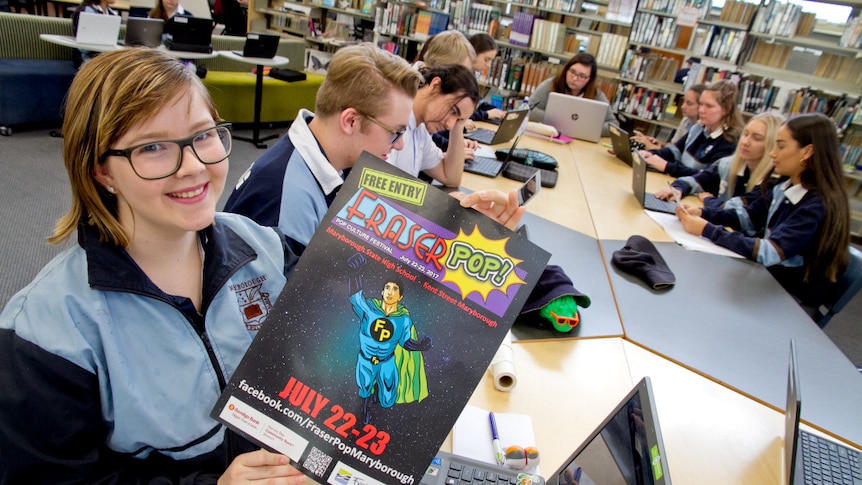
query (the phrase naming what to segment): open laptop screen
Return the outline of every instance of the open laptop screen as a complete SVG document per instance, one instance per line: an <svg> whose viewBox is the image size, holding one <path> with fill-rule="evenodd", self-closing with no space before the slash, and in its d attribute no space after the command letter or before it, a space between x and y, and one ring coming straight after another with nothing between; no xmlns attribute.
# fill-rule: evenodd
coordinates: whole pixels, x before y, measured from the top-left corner
<svg viewBox="0 0 862 485"><path fill-rule="evenodd" d="M556 485L629 484L670 484L664 451L648 378L645 377L590 436L547 483Z"/></svg>

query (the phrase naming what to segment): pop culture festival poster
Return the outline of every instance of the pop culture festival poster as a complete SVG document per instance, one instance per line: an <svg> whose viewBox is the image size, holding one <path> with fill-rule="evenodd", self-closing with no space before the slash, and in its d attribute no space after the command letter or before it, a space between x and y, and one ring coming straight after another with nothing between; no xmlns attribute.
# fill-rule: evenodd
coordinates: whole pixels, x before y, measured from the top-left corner
<svg viewBox="0 0 862 485"><path fill-rule="evenodd" d="M368 484L418 484L472 394L546 264L550 254L475 210L462 208L455 198L365 152L352 170L211 415L260 445L288 456L296 467L319 483L345 485Z"/></svg>

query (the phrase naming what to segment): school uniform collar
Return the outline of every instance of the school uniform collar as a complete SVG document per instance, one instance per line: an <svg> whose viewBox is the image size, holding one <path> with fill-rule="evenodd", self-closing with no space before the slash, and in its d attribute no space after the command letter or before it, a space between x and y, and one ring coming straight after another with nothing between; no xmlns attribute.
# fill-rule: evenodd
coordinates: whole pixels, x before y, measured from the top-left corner
<svg viewBox="0 0 862 485"><path fill-rule="evenodd" d="M703 129L703 135L708 139L716 139L723 135L723 127L718 127L715 131L708 133L706 131L706 127L702 125Z"/></svg>
<svg viewBox="0 0 862 485"><path fill-rule="evenodd" d="M795 205L799 203L807 193L808 189L801 184L791 185L791 181L788 179L780 186L784 193L785 198Z"/></svg>
<svg viewBox="0 0 862 485"><path fill-rule="evenodd" d="M344 174L339 172L333 167L316 138L307 125L314 116L314 113L302 108L289 129L288 134L296 150L300 152L305 162L320 186L325 195L334 194L344 182Z"/></svg>

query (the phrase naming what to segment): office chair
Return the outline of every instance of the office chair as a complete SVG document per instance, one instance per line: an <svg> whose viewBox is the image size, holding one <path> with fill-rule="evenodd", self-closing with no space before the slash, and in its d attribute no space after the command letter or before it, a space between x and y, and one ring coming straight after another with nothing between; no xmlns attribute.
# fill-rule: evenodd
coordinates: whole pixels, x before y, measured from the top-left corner
<svg viewBox="0 0 862 485"><path fill-rule="evenodd" d="M834 304L827 308L823 306L820 309L821 318L817 322L821 329L827 325L833 316L839 312L862 288L862 252L851 246L849 247L850 257L850 263L845 273L841 279L841 292L839 297Z"/></svg>

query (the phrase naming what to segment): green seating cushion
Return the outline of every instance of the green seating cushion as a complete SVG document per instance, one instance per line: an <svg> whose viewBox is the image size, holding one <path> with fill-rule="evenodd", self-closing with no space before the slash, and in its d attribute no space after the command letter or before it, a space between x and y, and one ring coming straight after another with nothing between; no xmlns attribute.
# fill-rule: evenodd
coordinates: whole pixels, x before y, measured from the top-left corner
<svg viewBox="0 0 862 485"><path fill-rule="evenodd" d="M254 119L254 100L256 76L250 72L209 71L203 81L210 93L220 116L227 121L234 123L252 123ZM289 83L264 76L261 103L261 122L281 122L294 120L300 108L304 108L313 111L318 88L325 77L321 75L308 73L306 80Z"/></svg>

